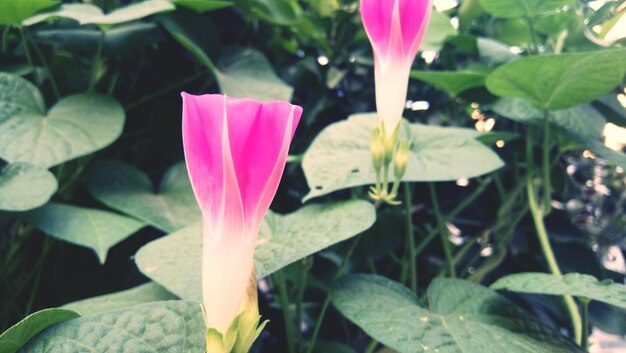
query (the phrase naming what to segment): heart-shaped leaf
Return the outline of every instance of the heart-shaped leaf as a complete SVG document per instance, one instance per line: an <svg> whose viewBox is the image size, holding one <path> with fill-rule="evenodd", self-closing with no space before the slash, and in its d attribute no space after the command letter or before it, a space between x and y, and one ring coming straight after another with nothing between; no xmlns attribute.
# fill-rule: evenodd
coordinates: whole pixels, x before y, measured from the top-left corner
<svg viewBox="0 0 626 353"><path fill-rule="evenodd" d="M263 54L252 49L231 48L223 53L221 58L219 69L215 72L221 91L230 96L243 98L244 97L249 97L263 101L278 100L290 100L294 89L282 81L274 72L273 68Z"/></svg>
<svg viewBox="0 0 626 353"><path fill-rule="evenodd" d="M422 41L420 45L420 51L428 51L428 50L437 52L440 51L446 39L457 34L457 31L451 22L449 17L446 15L437 11L433 10L426 30Z"/></svg>
<svg viewBox="0 0 626 353"><path fill-rule="evenodd" d="M83 316L96 314L150 302L173 300L178 298L161 286L153 282L149 282L133 288L113 293L85 299L63 305L63 308L79 313Z"/></svg>
<svg viewBox="0 0 626 353"><path fill-rule="evenodd" d="M349 187L374 184L376 179L371 159L370 144L371 132L376 123L376 114L358 114L350 116L347 120L330 125L319 134L304 155L302 165L308 184L311 189L305 200ZM481 135L474 130L459 128L438 127L419 124L410 124L412 142L407 170L403 181L446 181L479 176L502 167L503 163L494 151L476 140Z"/></svg>
<svg viewBox="0 0 626 353"><path fill-rule="evenodd" d="M62 99L46 115L43 105L43 99L35 86L18 76L0 73L0 157L10 162L26 162L47 167L51 167L72 159L94 152L107 146L119 137L123 128L125 117L124 112L120 104L111 98L94 94L82 94L70 96Z"/></svg>
<svg viewBox="0 0 626 353"><path fill-rule="evenodd" d="M550 122L556 132L580 144L581 148L588 149L594 153L618 166L626 169L626 154L621 152L612 150L605 146L602 140L604 127L606 122L601 114L594 108L590 105L580 105L574 107L565 109L550 111ZM502 98L491 107L494 111L503 116L523 123L527 123L542 127L543 114L541 110L524 100L517 98Z"/></svg>
<svg viewBox="0 0 626 353"><path fill-rule="evenodd" d="M0 352L5 353L12 353L16 352L32 338L48 327L57 323L76 318L81 316L73 311L66 309L52 308L42 310L31 314L10 328L0 335Z"/></svg>
<svg viewBox="0 0 626 353"><path fill-rule="evenodd" d="M587 298L603 302L626 309L626 285L612 282L613 281L601 282L594 277L589 275L577 273L569 273L562 276L558 276L544 273L521 273L506 276L501 278L491 285L491 289L504 289L509 291L538 294L563 295L568 295Z"/></svg>
<svg viewBox="0 0 626 353"><path fill-rule="evenodd" d="M479 0L481 7L487 12L495 17L506 18L520 18L525 17L530 18L549 12L553 12L567 5L572 5L573 0Z"/></svg>
<svg viewBox="0 0 626 353"><path fill-rule="evenodd" d="M28 213L24 217L40 230L59 239L92 249L97 255L101 263L105 262L108 251L111 247L130 236L146 225L136 220L110 212L94 209L83 208L75 206L55 203L49 203L44 206Z"/></svg>
<svg viewBox="0 0 626 353"><path fill-rule="evenodd" d="M23 353L42 353L46 352L65 353L124 352L185 353L205 352L205 326L202 307L197 303L178 301L166 301L140 305L71 320L50 327L32 339L18 352Z"/></svg>
<svg viewBox="0 0 626 353"><path fill-rule="evenodd" d="M352 275L341 279L333 292L333 302L340 312L374 338L389 347L401 353L428 353L432 352L463 353L477 352L490 353L581 353L584 351L565 338L559 333L546 327L508 300L490 289L462 280L436 278L428 289L428 298L431 308L427 309L420 306L418 298L407 288L386 278L373 275Z"/></svg>
<svg viewBox="0 0 626 353"><path fill-rule="evenodd" d="M24 211L39 207L47 202L57 189L57 182L53 174L41 167L25 163L15 163L5 166L0 172L0 210L9 211Z"/></svg>
<svg viewBox="0 0 626 353"><path fill-rule="evenodd" d="M486 80L486 86L491 93L503 97L516 97L523 98L541 108L548 109L562 109L589 102L608 92L620 84L626 70L626 49L617 49L580 53L527 57L502 65L491 73Z"/></svg>
<svg viewBox="0 0 626 353"><path fill-rule="evenodd" d="M370 203L358 200L344 202L338 202L326 205L313 205L304 207L294 213L283 216L270 213L266 216L258 237L258 242L255 252L255 267L259 278L264 277L291 263L353 236L369 228L375 222L375 210ZM170 291L183 299L200 301L202 297L201 279L202 233L202 224L196 224L154 241L141 248L135 258L138 266L144 274Z"/></svg>
<svg viewBox="0 0 626 353"><path fill-rule="evenodd" d="M136 20L159 13L174 10L175 6L170 1L162 0L148 0L128 5L114 10L105 15L100 8L94 5L88 4L64 4L59 9L36 15L24 21L24 25L29 26L53 18L68 18L78 21L80 25L89 24L97 24L106 27Z"/></svg>
<svg viewBox="0 0 626 353"><path fill-rule="evenodd" d="M22 21L42 10L59 5L59 0L22 0L18 1L10 0L0 0L0 25L6 25L21 26Z"/></svg>
<svg viewBox="0 0 626 353"><path fill-rule="evenodd" d="M411 77L425 82L433 86L446 92L449 96L454 98L460 93L468 89L484 85L486 74L472 71L418 71L416 70L411 72Z"/></svg>
<svg viewBox="0 0 626 353"><path fill-rule="evenodd" d="M180 163L173 166L165 173L159 187L156 191L150 179L143 173L134 167L120 162L110 161L96 163L89 172L87 178L87 188L94 197L108 206L144 221L149 224L166 232L171 232L198 221L202 218L194 196L184 163Z"/></svg>

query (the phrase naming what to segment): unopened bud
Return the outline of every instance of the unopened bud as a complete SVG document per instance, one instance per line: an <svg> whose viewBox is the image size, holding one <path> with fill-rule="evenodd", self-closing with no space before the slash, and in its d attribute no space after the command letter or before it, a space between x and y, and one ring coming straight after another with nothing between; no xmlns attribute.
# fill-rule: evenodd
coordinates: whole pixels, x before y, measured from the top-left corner
<svg viewBox="0 0 626 353"><path fill-rule="evenodd" d="M378 173L381 169L385 160L385 137L384 132L378 126L372 130L371 138L371 142L370 146L374 170Z"/></svg>
<svg viewBox="0 0 626 353"><path fill-rule="evenodd" d="M399 130L401 124L398 124L389 138L386 139L385 144L385 163L386 165L390 163L394 157L395 150L398 138Z"/></svg>
<svg viewBox="0 0 626 353"><path fill-rule="evenodd" d="M398 143L398 145L394 159L394 175L397 180L401 180L404 175L406 171L409 157L410 145L410 141L402 139Z"/></svg>

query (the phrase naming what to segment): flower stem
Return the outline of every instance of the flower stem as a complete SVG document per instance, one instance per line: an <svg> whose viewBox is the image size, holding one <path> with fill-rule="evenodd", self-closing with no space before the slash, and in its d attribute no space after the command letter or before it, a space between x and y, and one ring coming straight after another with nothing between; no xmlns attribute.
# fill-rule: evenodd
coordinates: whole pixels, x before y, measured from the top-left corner
<svg viewBox="0 0 626 353"><path fill-rule="evenodd" d="M322 323L330 303L332 296L332 289L335 283L341 276L345 268L361 237L359 234L353 241L350 247L346 253L342 261L334 275L329 286L326 297L324 301L319 315L306 353L312 353L314 349L321 326Z"/></svg>
<svg viewBox="0 0 626 353"><path fill-rule="evenodd" d="M30 38L30 40L36 53L45 69L46 69L53 93L56 99L59 100L60 98L60 92L57 85L51 70L44 56L39 47L34 39Z"/></svg>
<svg viewBox="0 0 626 353"><path fill-rule="evenodd" d="M97 84L98 78L98 73L101 62L102 49L103 49L105 37L105 30L100 29L100 36L98 42L96 51L92 66L90 79L88 85L88 92L93 92Z"/></svg>
<svg viewBox="0 0 626 353"><path fill-rule="evenodd" d="M544 109L543 112L543 144L542 149L543 155L542 160L543 182L543 202L542 211L544 215L550 214L551 206L551 180L550 151L551 145L550 136L550 132L549 115L548 110Z"/></svg>
<svg viewBox="0 0 626 353"><path fill-rule="evenodd" d="M528 201L529 206L541 248L551 273L558 276L563 276L551 246L545 224L543 211L540 204L537 199L536 189L533 180L533 171L534 167L533 156L533 149L534 131L532 128L528 130L526 144L526 181ZM565 303L570 315L574 332L575 339L582 347L582 321L580 313L576 304L572 296L564 296ZM544 184L551 182L548 180L544 180ZM547 167L544 163L543 168ZM546 175L544 170L544 176Z"/></svg>
<svg viewBox="0 0 626 353"><path fill-rule="evenodd" d="M415 293L417 292L417 282L416 259L416 250L413 227L412 216L412 188L410 183L406 182L404 185L404 196L406 223L406 240L409 248L408 255L410 274L410 286L411 290Z"/></svg>
<svg viewBox="0 0 626 353"><path fill-rule="evenodd" d="M452 257L452 254L448 243L449 243L447 234L445 226L440 210L438 203L436 191L434 184L435 183L429 182L429 190L432 204L436 219L437 227L441 240L448 268L448 273L452 278L456 278L456 271Z"/></svg>
<svg viewBox="0 0 626 353"><path fill-rule="evenodd" d="M287 344L289 353L295 353L293 325L291 318L289 307L288 293L287 292L285 278L282 270L278 270L274 275L274 279L279 291L278 297L282 310L286 333Z"/></svg>
<svg viewBox="0 0 626 353"><path fill-rule="evenodd" d="M582 332L580 345L586 352L589 348L588 335L589 328L588 325L588 306L590 301L589 298L583 297L578 297L581 304L581 310Z"/></svg>

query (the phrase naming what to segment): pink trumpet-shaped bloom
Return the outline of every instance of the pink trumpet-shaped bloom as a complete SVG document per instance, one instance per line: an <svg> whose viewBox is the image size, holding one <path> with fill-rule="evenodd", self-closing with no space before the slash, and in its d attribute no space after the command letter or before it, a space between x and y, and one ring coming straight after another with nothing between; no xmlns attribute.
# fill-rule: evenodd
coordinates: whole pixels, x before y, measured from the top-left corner
<svg viewBox="0 0 626 353"><path fill-rule="evenodd" d="M249 99L235 99L220 95L203 95L197 96L183 93L183 143L187 167L193 189L202 213L203 225L203 259L202 264L203 286L203 302L206 314L207 326L224 333L236 317L243 302L253 269L253 256L259 228L275 194L284 169L290 143L302 113L302 108L282 101L264 103Z"/></svg>
<svg viewBox="0 0 626 353"><path fill-rule="evenodd" d="M387 134L391 134L401 119L406 100L410 69L426 29L431 12L432 0L361 0L360 7L362 21L374 51L376 103L379 120L383 122Z"/></svg>

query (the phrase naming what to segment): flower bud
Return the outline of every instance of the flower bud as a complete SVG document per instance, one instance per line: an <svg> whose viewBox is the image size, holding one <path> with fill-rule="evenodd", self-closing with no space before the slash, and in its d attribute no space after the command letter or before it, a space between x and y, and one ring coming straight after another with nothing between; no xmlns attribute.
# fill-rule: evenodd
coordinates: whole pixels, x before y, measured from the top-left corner
<svg viewBox="0 0 626 353"><path fill-rule="evenodd" d="M394 175L397 181L401 180L404 175L406 171L409 157L410 141L403 139L399 141L394 160Z"/></svg>
<svg viewBox="0 0 626 353"><path fill-rule="evenodd" d="M374 169L378 174L382 168L385 161L386 156L385 141L385 134L381 127L377 127L372 130L371 139L371 143L370 145L372 158Z"/></svg>

